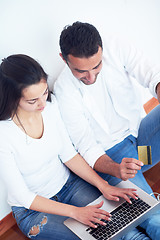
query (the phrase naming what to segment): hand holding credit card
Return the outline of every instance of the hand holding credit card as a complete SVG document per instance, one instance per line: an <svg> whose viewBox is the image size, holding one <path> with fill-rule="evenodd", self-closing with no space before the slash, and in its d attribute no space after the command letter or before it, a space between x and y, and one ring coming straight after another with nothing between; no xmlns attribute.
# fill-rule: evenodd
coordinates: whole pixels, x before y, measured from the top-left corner
<svg viewBox="0 0 160 240"><path fill-rule="evenodd" d="M146 165L151 165L152 163L151 147L152 146L138 146L138 154L139 160L143 162L145 166Z"/></svg>

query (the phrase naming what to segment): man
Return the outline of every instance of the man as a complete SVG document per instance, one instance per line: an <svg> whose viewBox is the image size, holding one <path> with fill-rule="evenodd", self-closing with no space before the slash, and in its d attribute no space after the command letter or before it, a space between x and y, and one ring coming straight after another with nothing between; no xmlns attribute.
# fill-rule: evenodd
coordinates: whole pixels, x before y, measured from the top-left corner
<svg viewBox="0 0 160 240"><path fill-rule="evenodd" d="M137 90L134 85L135 78L141 85L149 88L153 95L160 99L160 68L158 68L145 59L143 55L131 46L113 38L102 40L96 28L88 23L75 22L74 24L65 28L62 32L60 38L61 57L66 62L66 67L59 77L55 84L55 94L58 101L61 113L71 139L76 149L93 168L104 178L111 184L115 185L119 179L125 180L129 179L150 194L152 191L142 175L141 167L144 165L138 160L137 145L151 145L154 164L159 161L159 153L160 145L159 141L160 133L159 126L160 114L160 110L159 106L150 114L142 120L142 106L140 103L140 97ZM151 233L152 240L155 239Z"/></svg>

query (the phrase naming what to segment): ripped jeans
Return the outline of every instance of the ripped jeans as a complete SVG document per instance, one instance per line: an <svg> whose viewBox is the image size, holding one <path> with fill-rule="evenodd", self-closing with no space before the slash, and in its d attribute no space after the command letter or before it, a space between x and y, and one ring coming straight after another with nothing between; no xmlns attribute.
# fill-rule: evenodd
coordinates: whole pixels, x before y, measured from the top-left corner
<svg viewBox="0 0 160 240"><path fill-rule="evenodd" d="M33 239L46 240L50 239L59 240L75 240L79 239L75 234L66 227L63 223L67 218L67 217L51 214L43 213L24 208L25 207L17 207L13 206L12 209L13 215L15 218L19 227L24 234L29 238ZM71 172L69 177L66 183L60 191L56 195L51 198L53 201L57 201L62 202L68 204L79 206L85 206L90 202L94 200L101 195L100 191L96 188L83 180Z"/></svg>
<svg viewBox="0 0 160 240"><path fill-rule="evenodd" d="M33 239L46 240L78 240L79 238L62 223L67 219L67 217L39 212L24 208L25 207L12 207L13 215L15 218L19 227L24 234L29 238ZM90 202L94 200L101 195L98 189L87 183L71 172L68 180L64 186L59 193L55 196L51 198L52 200L74 205L81 207L86 205ZM151 231L151 235L155 234L157 236L155 229L159 232L160 214L157 214L144 222L145 224L144 229ZM121 240L148 240L150 239L147 235L136 228L125 235ZM152 239L158 240L156 237ZM108 176L108 181L110 178Z"/></svg>

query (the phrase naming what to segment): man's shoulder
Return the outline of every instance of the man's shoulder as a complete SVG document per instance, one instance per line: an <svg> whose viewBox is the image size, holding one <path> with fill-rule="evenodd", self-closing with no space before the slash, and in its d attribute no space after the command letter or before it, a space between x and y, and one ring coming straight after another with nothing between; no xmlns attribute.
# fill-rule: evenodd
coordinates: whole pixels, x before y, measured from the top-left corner
<svg viewBox="0 0 160 240"><path fill-rule="evenodd" d="M134 47L135 47L134 44L129 37L116 34L111 34L113 35L102 35L103 46L105 53L108 53L110 55L115 54L116 56L118 52L119 54L119 52L124 53L130 49Z"/></svg>
<svg viewBox="0 0 160 240"><path fill-rule="evenodd" d="M57 111L58 107L58 105L57 100L54 94L51 94L51 101L47 101L46 104L46 108L45 106L44 112L50 112Z"/></svg>
<svg viewBox="0 0 160 240"><path fill-rule="evenodd" d="M73 94L75 90L76 91L77 91L77 87L76 84L77 80L73 75L71 71L68 67L67 64L55 82L54 87L54 91L55 95L60 94Z"/></svg>
<svg viewBox="0 0 160 240"><path fill-rule="evenodd" d="M60 84L62 82L67 82L65 81L67 78L67 81L70 81L72 77L72 74L68 66L66 65L68 64L66 64L62 71L60 73L56 81L56 83Z"/></svg>

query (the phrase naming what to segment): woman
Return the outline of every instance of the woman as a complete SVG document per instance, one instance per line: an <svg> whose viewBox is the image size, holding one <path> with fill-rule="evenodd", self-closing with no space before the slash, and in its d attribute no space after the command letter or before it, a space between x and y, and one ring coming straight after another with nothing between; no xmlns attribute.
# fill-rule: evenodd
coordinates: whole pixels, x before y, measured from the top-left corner
<svg viewBox="0 0 160 240"><path fill-rule="evenodd" d="M103 204L103 202L93 206L85 206L90 202L97 198L101 193L108 199L118 201L120 196L130 202L129 197L136 198L137 196L135 189L121 189L111 186L98 175L83 159L74 149L70 141L60 117L56 101L54 98L51 104L50 100L51 98L47 83L47 75L37 61L28 56L19 54L17 55L12 55L3 60L0 67L0 170L0 175L6 185L8 193L8 203L11 205L13 213L19 227L26 236L35 239L70 239L79 239L63 223L67 217L71 217L79 221L92 227L96 227L95 223L104 224L100 219L110 220L110 213L100 209Z"/></svg>

